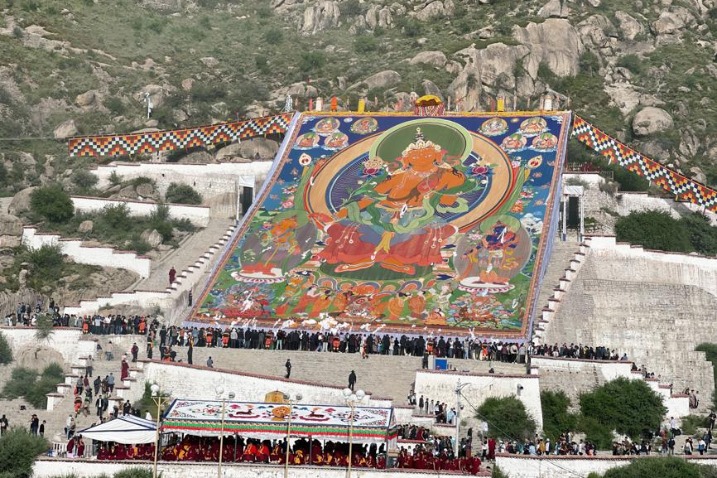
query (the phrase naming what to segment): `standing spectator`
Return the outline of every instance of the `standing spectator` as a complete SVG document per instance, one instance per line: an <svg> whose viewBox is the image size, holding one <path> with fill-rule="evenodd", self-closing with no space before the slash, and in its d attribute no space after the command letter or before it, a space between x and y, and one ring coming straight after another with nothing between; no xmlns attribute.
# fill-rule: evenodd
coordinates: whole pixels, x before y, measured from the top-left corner
<svg viewBox="0 0 717 478"><path fill-rule="evenodd" d="M356 374L354 370L352 370L348 378L348 388L350 388L353 392L356 382L357 378Z"/></svg>
<svg viewBox="0 0 717 478"><path fill-rule="evenodd" d="M75 394L78 395L82 395L84 388L84 376L80 377L79 377L76 383L76 389Z"/></svg>
<svg viewBox="0 0 717 478"><path fill-rule="evenodd" d="M39 426L39 419L36 414L33 414L31 418L30 428L30 432L33 436L38 434Z"/></svg>
<svg viewBox="0 0 717 478"><path fill-rule="evenodd" d="M4 413L0 419L0 436L4 435L7 431L9 424L8 419L7 419L5 414Z"/></svg>
<svg viewBox="0 0 717 478"><path fill-rule="evenodd" d="M132 362L137 362L139 348L135 342L132 347L131 350L132 358Z"/></svg>
<svg viewBox="0 0 717 478"><path fill-rule="evenodd" d="M176 276L176 271L174 267L172 266L168 273L169 279L169 286L173 286L171 285L175 282Z"/></svg>
<svg viewBox="0 0 717 478"><path fill-rule="evenodd" d="M717 419L717 415L713 409L709 415L709 430L713 430L714 428L715 422Z"/></svg>
<svg viewBox="0 0 717 478"><path fill-rule="evenodd" d="M112 371L106 378L110 394L113 393L115 384L115 376L114 378Z"/></svg>
<svg viewBox="0 0 717 478"><path fill-rule="evenodd" d="M285 378L288 379L290 378L292 366L290 359L287 359L286 364L285 362L286 373Z"/></svg>
<svg viewBox="0 0 717 478"><path fill-rule="evenodd" d="M93 382L94 391L94 395L97 396L99 393L101 384L101 380L99 376L97 376Z"/></svg>
<svg viewBox="0 0 717 478"><path fill-rule="evenodd" d="M41 424L39 426L39 435L42 437L44 437L45 430L46 420L43 420Z"/></svg>
<svg viewBox="0 0 717 478"><path fill-rule="evenodd" d="M93 373L93 359L91 355L88 355L86 359L86 376L88 377L92 377Z"/></svg>

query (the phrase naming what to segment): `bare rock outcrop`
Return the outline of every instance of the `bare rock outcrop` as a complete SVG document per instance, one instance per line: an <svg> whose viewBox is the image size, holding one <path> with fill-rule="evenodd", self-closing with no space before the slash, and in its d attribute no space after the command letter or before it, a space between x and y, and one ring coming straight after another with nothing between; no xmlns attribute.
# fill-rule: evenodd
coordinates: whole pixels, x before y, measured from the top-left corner
<svg viewBox="0 0 717 478"><path fill-rule="evenodd" d="M321 0L307 7L304 12L301 32L307 34L315 34L319 32L330 28L334 28L339 25L340 17L340 10L337 2L330 0Z"/></svg>
<svg viewBox="0 0 717 478"><path fill-rule="evenodd" d="M655 107L645 107L636 114L632 123L632 128L635 135L640 136L646 136L671 129L674 125L673 119L668 112L663 109Z"/></svg>
<svg viewBox="0 0 717 478"><path fill-rule="evenodd" d="M584 46L576 29L565 19L551 18L540 24L530 23L525 28L515 27L513 31L513 37L522 44L529 47L530 53L522 64L532 77L536 78L539 65L544 62L554 74L561 77L576 75L579 71L579 60L584 50Z"/></svg>

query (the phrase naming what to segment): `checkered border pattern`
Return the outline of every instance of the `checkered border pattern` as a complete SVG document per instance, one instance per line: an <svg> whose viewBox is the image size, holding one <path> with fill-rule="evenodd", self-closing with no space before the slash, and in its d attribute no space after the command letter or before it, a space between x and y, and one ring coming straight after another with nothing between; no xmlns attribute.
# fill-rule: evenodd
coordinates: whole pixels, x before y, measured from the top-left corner
<svg viewBox="0 0 717 478"><path fill-rule="evenodd" d="M239 141L245 139L272 134L285 133L294 113L285 113L280 115L264 117L242 121L230 122L185 129L160 131L136 134L76 137L69 140L68 147L70 156L92 156L96 157L109 156L124 156L136 154L153 153L160 151L171 151Z"/></svg>
<svg viewBox="0 0 717 478"><path fill-rule="evenodd" d="M717 213L717 191L701 184L663 165L644 156L601 131L580 117L574 116L572 135L582 143L607 159L609 163L615 162L626 169L641 176L675 196L677 201L689 202Z"/></svg>

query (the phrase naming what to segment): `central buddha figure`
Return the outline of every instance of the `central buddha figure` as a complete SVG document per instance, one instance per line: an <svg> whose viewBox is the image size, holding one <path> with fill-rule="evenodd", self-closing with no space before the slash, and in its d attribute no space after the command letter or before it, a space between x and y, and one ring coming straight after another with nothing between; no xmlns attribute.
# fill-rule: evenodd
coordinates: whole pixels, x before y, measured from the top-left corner
<svg viewBox="0 0 717 478"><path fill-rule="evenodd" d="M417 267L426 267L442 262L441 249L457 231L456 227L446 222L439 214L463 212L467 210L467 201L460 197L461 193L472 190L476 184L463 173L462 157L452 156L438 144L427 139L419 126L415 131L415 141L407 145L398 157L386 161L375 153L363 162L365 181L352 191L332 217L314 217L326 234L325 247L318 255L323 262L336 265L334 272L343 273L367 269L376 265L384 269L408 275L417 275Z"/></svg>

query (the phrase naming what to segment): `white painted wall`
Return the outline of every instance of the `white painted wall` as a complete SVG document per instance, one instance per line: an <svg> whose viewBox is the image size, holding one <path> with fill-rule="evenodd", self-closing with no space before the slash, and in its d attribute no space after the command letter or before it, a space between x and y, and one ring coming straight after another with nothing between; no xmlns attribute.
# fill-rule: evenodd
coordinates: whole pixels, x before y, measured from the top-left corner
<svg viewBox="0 0 717 478"><path fill-rule="evenodd" d="M645 250L641 247L625 243L616 243L615 236L595 236L587 239L589 246L590 253L598 257L608 257L612 259L608 264L619 269L613 270L606 270L601 267L599 271L602 277L615 276L621 276L633 281L655 282L655 278L659 278L659 283L697 286L712 294L717 296L717 258L713 258L697 255ZM623 258L630 259L629 271L626 263L620 268L621 262L615 258ZM645 263L644 267L640 267L640 262Z"/></svg>
<svg viewBox="0 0 717 478"><path fill-rule="evenodd" d="M152 462L110 462L84 461L68 459L50 459L44 458L37 460L33 468L33 478L45 478L74 475L79 478L85 478L96 477L101 475L110 476L117 472L130 467L142 467L152 469ZM216 478L218 471L217 464L185 463L181 464L160 462L157 469L163 478ZM255 478L284 478L284 468L280 465L238 464L225 464L223 466L223 476L228 477ZM289 475L293 478L346 478L346 468L301 466L289 468ZM380 478L388 476L394 476L404 478L425 478L428 474L401 470L382 470L352 469L352 478ZM482 476L491 476L488 472Z"/></svg>
<svg viewBox="0 0 717 478"><path fill-rule="evenodd" d="M524 404L528 413L535 419L538 429L542 429L542 415L539 384L539 377L535 375L472 374L455 372L422 370L416 372L415 392L417 396L423 396L434 401L445 402L450 407L455 406L456 400L455 390L459 379L462 384L470 384L462 391L464 412L480 406L487 398L515 396ZM518 388L519 384L523 388L518 396Z"/></svg>
<svg viewBox="0 0 717 478"><path fill-rule="evenodd" d="M139 177L148 177L154 180L160 193L164 195L169 185L173 182L189 184L206 199L225 193L234 193L238 181L257 190L263 183L272 165L272 161L254 161L246 163L188 164L168 163L133 163L113 162L105 166L98 166L96 170L91 170L99 179L98 187L105 187L110 184L109 179L114 171L124 181Z"/></svg>
<svg viewBox="0 0 717 478"><path fill-rule="evenodd" d="M558 478L586 476L593 471L600 475L610 469L628 465L635 460L652 459L648 457L640 456L614 457L610 455L592 457L558 456L543 457L519 455L507 455L501 454L496 456L496 464L502 472L511 478ZM717 467L717 458L706 456L693 456L687 460L699 464ZM660 455L651 455L655 457Z"/></svg>
<svg viewBox="0 0 717 478"><path fill-rule="evenodd" d="M544 371L556 371L572 373L587 373L592 375L594 370L602 376L605 381L610 381L620 377L632 379L641 377L632 373L632 362L595 361L591 360L584 360L531 356L531 366L538 367L539 372Z"/></svg>
<svg viewBox="0 0 717 478"><path fill-rule="evenodd" d="M79 340L82 334L79 329L67 328L55 328L51 337L44 343L48 346L58 351L62 356L65 362L70 363L78 363L79 357L84 357L94 354L96 345L93 341L83 341ZM21 351L42 344L35 336L36 332L36 328L20 327L0 327L0 330L8 341L15 356Z"/></svg>
<svg viewBox="0 0 717 478"><path fill-rule="evenodd" d="M151 267L151 259L142 256L138 256L135 252L117 251L108 247L85 247L80 240L63 240L60 235L38 233L37 229L32 227L23 227L22 243L33 250L46 245L60 244L62 248L62 253L70 257L76 263L126 269L137 273L144 278L149 276Z"/></svg>
<svg viewBox="0 0 717 478"><path fill-rule="evenodd" d="M309 404L324 404L345 405L345 400L342 394L343 388L311 383L279 379L219 369L210 370L204 367L191 366L184 364L170 364L159 362L144 362L143 375L145 380L150 382L157 381L173 398L215 399L215 388L220 385L227 391L235 391L237 401L263 401L267 392L278 390L293 395L299 393L303 396L302 402ZM369 395L363 402L367 406L387 407L393 405L391 400L372 399ZM144 387L134 387L140 395Z"/></svg>
<svg viewBox="0 0 717 478"><path fill-rule="evenodd" d="M84 212L95 212L100 211L107 206L114 206L122 204L126 205L130 216L137 217L143 217L148 216L156 210L157 203L126 200L116 200L100 198L79 196L72 196L71 199L75 209ZM205 227L209 224L211 208L205 206L170 204L164 204L168 207L171 218L180 219L188 219L194 225L198 227Z"/></svg>

